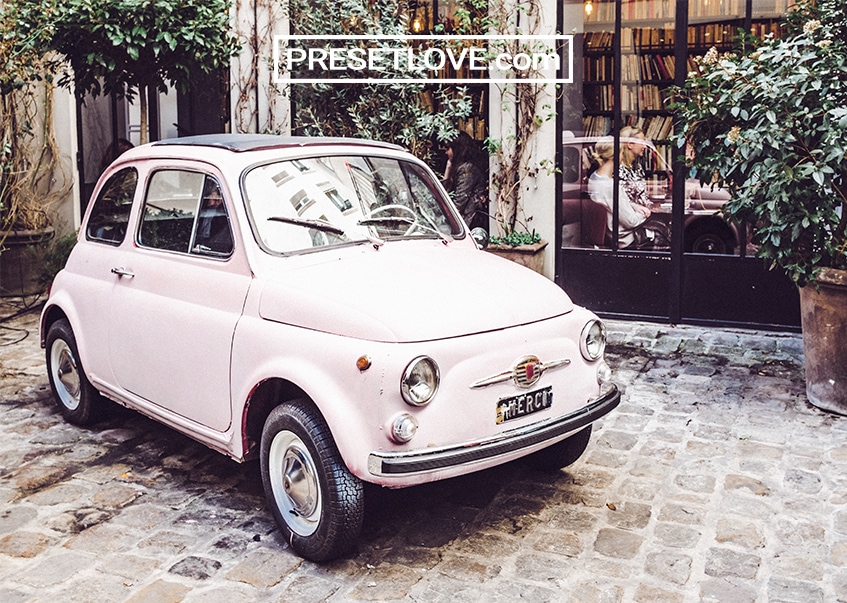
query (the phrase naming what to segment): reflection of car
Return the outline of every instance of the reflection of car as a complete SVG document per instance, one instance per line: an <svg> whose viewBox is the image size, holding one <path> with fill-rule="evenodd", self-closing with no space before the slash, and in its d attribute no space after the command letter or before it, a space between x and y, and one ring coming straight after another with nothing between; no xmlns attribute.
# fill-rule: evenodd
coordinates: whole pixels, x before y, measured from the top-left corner
<svg viewBox="0 0 847 603"><path fill-rule="evenodd" d="M66 267L56 278L41 320L50 383L62 414L73 423L88 423L98 415L104 397L139 411L239 461L258 457L268 503L287 541L302 555L319 561L342 553L356 542L363 515L363 481L398 488L477 471L528 455L537 465L557 468L576 461L588 444L592 423L616 406L621 398L603 359L606 331L595 315L573 304L561 289L538 274L478 249L429 168L397 147L361 141L220 135L165 141L127 151L102 177ZM212 212L204 191L221 190ZM504 282L522 295L503 295Z"/></svg>
<svg viewBox="0 0 847 603"><path fill-rule="evenodd" d="M564 136L563 141L563 247L600 247L609 246L609 234L606 229L606 210L591 201L588 192L588 178L593 168L589 151L601 137L580 137ZM686 183L684 245L685 251L699 253L732 254L736 248L739 240L737 228L724 220L720 210L730 197L726 191L701 185L696 179L688 179ZM653 203L653 213L670 221L672 196L671 191L671 173L661 155L653 144L647 141L645 155L641 158L646 164L648 175L648 191ZM644 140L631 139L644 144Z"/></svg>

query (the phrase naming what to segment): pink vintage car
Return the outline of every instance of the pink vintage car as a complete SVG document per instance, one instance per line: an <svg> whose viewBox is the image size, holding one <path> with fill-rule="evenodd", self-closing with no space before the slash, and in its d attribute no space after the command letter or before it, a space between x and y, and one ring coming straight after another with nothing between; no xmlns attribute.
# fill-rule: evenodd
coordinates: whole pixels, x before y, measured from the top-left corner
<svg viewBox="0 0 847 603"><path fill-rule="evenodd" d="M302 556L319 561L343 554L356 543L363 516L363 481L396 488L462 475L530 455L540 466L558 468L574 462L587 447L593 422L613 409L621 399L604 359L605 329L595 315L575 305L558 286L531 271L480 250L429 168L399 147L363 141L247 135L215 135L162 141L127 151L101 177L66 268L56 277L40 323L50 381L61 413L74 424L94 422L107 399L139 411L239 461L258 458L269 505L286 541Z"/></svg>

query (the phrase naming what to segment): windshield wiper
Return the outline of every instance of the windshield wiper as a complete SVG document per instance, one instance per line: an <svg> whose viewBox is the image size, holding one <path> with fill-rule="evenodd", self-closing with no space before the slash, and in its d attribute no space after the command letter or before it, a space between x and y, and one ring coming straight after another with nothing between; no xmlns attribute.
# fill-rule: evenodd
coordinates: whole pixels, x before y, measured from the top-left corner
<svg viewBox="0 0 847 603"><path fill-rule="evenodd" d="M358 221L356 225L365 226L378 225L394 223L400 223L412 225L435 234L445 243L449 243L454 240L435 227L403 216L385 216L379 217L366 218ZM428 222L432 222L429 217L424 214L422 215Z"/></svg>
<svg viewBox="0 0 847 603"><path fill-rule="evenodd" d="M348 236L345 230L335 225L323 220L319 220L299 218L294 218L282 216L271 216L266 220L301 226L340 236ZM363 236L372 244L376 247L382 246L385 242L380 239L363 232Z"/></svg>
<svg viewBox="0 0 847 603"><path fill-rule="evenodd" d="M327 222L320 220L293 218L281 216L273 216L266 219L269 221L273 221L285 223L302 226L341 236L345 235L345 231L339 227Z"/></svg>

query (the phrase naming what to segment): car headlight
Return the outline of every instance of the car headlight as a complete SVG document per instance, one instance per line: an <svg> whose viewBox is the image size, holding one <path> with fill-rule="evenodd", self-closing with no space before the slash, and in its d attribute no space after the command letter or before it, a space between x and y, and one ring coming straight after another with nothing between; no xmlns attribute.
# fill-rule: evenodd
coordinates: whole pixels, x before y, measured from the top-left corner
<svg viewBox="0 0 847 603"><path fill-rule="evenodd" d="M411 361L404 371L401 381L401 394L406 403L415 406L422 406L431 401L437 391L440 380L440 376L438 367L434 360L426 356L420 356Z"/></svg>
<svg viewBox="0 0 847 603"><path fill-rule="evenodd" d="M591 361L595 361L601 358L604 352L606 341L606 332L604 324L599 320L590 320L584 327L581 334L580 347L580 351L585 359Z"/></svg>

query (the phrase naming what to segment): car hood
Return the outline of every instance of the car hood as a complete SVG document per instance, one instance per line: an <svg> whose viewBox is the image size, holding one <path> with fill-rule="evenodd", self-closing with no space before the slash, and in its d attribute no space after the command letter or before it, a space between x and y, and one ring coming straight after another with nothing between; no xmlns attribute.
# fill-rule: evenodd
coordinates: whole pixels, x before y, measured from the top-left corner
<svg viewBox="0 0 847 603"><path fill-rule="evenodd" d="M474 248L450 244L408 241L387 244L377 250L370 246L278 259L279 264L262 289L258 312L265 319L324 332L366 340L389 342L416 342L447 338L501 329L551 318L571 311L574 306L567 295L554 283L526 268Z"/></svg>

